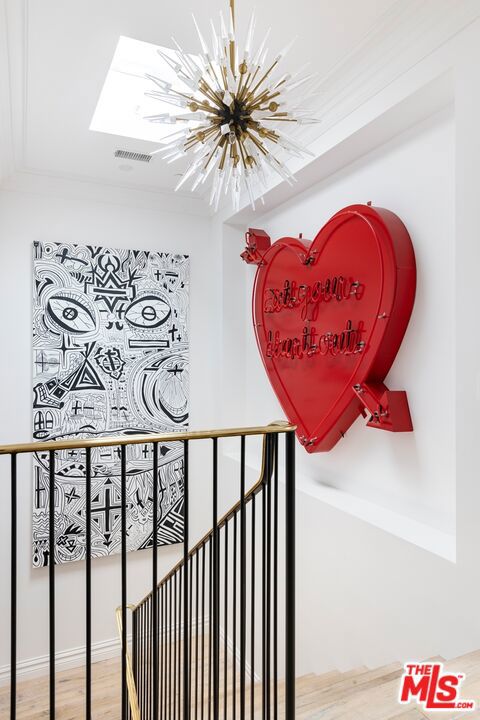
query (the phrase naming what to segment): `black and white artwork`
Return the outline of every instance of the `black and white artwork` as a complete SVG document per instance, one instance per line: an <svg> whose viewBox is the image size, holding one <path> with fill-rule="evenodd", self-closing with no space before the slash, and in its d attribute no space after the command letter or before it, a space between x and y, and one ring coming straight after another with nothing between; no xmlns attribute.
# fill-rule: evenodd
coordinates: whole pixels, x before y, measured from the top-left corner
<svg viewBox="0 0 480 720"><path fill-rule="evenodd" d="M36 242L34 246L33 325L33 435L36 440L80 438L180 431L188 428L188 391L189 369L188 338L189 256L158 252L110 249L90 246ZM56 452L55 528L56 532L55 563L62 563L84 559L86 547L85 524L85 450L61 450ZM92 448L92 555L97 558L121 551L120 447ZM151 548L153 533L153 444L127 446L127 516L128 550ZM179 442L158 445L159 482L158 537L160 545L175 543L183 540L183 445ZM48 565L48 526L49 492L48 455L38 451L34 458L33 519L33 566Z"/></svg>

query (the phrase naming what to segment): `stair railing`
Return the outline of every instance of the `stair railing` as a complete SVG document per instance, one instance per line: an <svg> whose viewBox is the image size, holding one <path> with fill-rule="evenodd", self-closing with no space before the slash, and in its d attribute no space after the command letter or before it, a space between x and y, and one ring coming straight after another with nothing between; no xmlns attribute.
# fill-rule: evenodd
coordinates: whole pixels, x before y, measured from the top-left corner
<svg viewBox="0 0 480 720"><path fill-rule="evenodd" d="M86 500L85 515L86 562L85 567L85 701L83 718L92 719L92 553L92 451L99 448L118 446L120 459L121 531L121 605L116 614L121 638L121 720L218 720L254 718L295 720L295 427L282 422L267 426L193 432L106 437L0 446L0 455L10 456L11 521L10 528L11 563L10 662L10 720L17 719L18 559L18 515L17 456L23 454L41 454L48 468L48 553L49 701L48 718L56 720L56 584L55 545L56 454L69 450L84 450ZM153 519L152 590L139 604L130 607L127 602L127 446L140 444L153 446ZM159 443L183 442L184 456L184 536L182 560L159 582L158 573L159 468L158 461ZM191 514L189 476L189 443L201 440L212 442L212 529L191 548L189 534ZM236 437L240 440L239 499L227 513L219 517L219 439ZM259 479L250 489L246 488L246 441L249 436L263 436L262 472ZM280 473L285 474L282 489L285 523L280 520ZM128 643L127 612L132 611L131 658ZM279 440L284 436L284 464L279 461ZM283 554L280 536L284 530Z"/></svg>

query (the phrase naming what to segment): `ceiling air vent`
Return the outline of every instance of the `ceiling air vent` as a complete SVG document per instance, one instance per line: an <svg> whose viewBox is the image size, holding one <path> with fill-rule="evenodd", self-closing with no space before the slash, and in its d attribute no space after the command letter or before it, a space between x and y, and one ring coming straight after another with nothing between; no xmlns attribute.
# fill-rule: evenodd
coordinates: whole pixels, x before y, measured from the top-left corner
<svg viewBox="0 0 480 720"><path fill-rule="evenodd" d="M123 159L147 163L151 161L152 157L151 155L147 154L118 149L114 152L115 157Z"/></svg>

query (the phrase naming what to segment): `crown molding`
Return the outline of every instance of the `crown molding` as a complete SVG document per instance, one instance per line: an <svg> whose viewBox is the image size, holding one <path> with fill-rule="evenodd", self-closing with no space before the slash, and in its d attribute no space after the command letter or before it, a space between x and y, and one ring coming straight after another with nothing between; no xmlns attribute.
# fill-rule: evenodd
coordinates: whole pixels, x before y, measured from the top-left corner
<svg viewBox="0 0 480 720"><path fill-rule="evenodd" d="M185 214L202 217L209 217L211 213L208 205L200 197L180 195L155 189L150 190L126 185L110 184L90 178L80 178L24 169L13 172L0 186L0 192L16 192L63 199L73 201L102 203L123 206L152 211Z"/></svg>

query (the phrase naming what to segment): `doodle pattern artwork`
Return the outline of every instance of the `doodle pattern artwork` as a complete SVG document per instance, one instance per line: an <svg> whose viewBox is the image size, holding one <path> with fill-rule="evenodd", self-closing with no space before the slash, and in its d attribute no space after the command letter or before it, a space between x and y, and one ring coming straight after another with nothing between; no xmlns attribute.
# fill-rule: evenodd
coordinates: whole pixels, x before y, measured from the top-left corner
<svg viewBox="0 0 480 720"><path fill-rule="evenodd" d="M37 440L78 438L184 430L188 425L188 391L189 369L188 336L189 256L147 251L118 250L87 246L38 242L34 244L33 363L33 437ZM85 450L62 450L55 452L55 563L63 563L85 558ZM120 447L91 449L92 557L101 557L121 551ZM153 444L127 445L127 546L129 551L153 546ZM174 442L158 446L158 544L170 544L183 541L183 444ZM49 454L38 452L34 458L33 519L33 566L48 565Z"/></svg>

